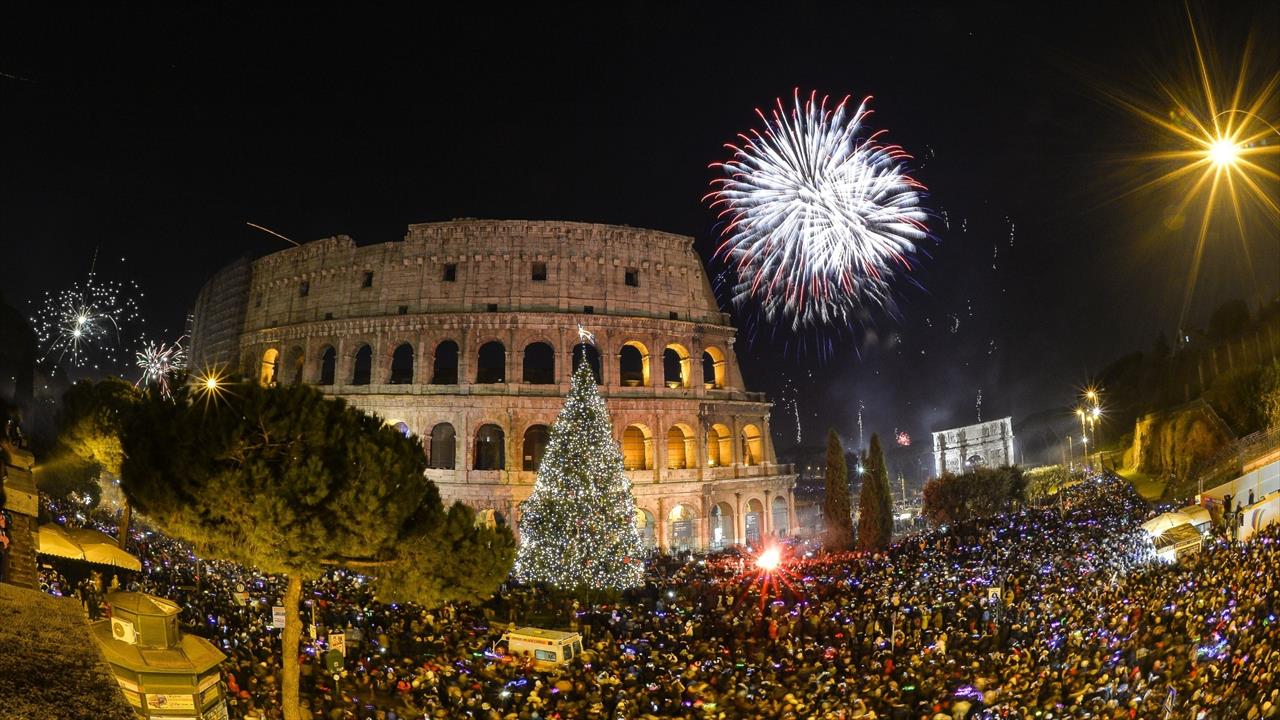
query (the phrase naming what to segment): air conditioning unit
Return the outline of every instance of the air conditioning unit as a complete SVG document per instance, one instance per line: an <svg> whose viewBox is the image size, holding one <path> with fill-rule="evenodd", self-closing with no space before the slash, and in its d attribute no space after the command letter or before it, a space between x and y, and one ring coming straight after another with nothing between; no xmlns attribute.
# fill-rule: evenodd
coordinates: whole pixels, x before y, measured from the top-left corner
<svg viewBox="0 0 1280 720"><path fill-rule="evenodd" d="M114 639L125 642L132 645L136 644L138 640L134 624L128 621L118 618L112 618L111 622L112 634Z"/></svg>

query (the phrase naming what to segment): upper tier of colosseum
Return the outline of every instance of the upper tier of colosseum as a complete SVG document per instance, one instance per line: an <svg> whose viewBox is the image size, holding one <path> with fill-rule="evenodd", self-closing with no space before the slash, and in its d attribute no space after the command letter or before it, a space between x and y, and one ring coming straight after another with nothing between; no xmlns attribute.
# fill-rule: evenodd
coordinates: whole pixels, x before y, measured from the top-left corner
<svg viewBox="0 0 1280 720"><path fill-rule="evenodd" d="M246 332L306 322L399 314L501 312L557 312L655 318L727 326L730 320L718 308L709 280L690 237L631 227L571 222L471 219L410 225L404 240L360 247L348 236L335 236L274 253L253 262L250 298L243 328Z"/></svg>

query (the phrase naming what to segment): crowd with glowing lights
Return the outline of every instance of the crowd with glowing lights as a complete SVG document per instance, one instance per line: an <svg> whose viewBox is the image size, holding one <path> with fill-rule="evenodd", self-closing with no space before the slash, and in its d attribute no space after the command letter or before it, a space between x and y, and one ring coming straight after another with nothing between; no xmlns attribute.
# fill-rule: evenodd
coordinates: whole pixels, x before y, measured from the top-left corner
<svg viewBox="0 0 1280 720"><path fill-rule="evenodd" d="M619 604L586 607L529 588L509 587L483 607L455 606L433 609L379 604L357 575L337 573L308 586L302 617L318 622L317 641L303 644L303 698L315 718L516 718L906 718L1198 718L1276 718L1280 668L1280 536L1272 529L1248 544L1213 543L1200 555L1173 566L1156 561L1137 526L1150 512L1126 482L1103 475L1073 488L1056 505L912 535L882 554L807 555L805 545L766 548L761 554L725 553L704 558L659 556L649 561L644 587L626 593ZM226 676L234 718L278 718L279 631L270 628L271 607L284 583L225 562L198 562L190 548L145 530L134 534L146 570L128 584L179 601L187 629L210 638L227 653ZM498 639L513 623L534 624L551 616L582 633L589 651L558 671L535 671L526 658L508 656ZM316 659L329 631L347 632L347 669L336 683Z"/></svg>

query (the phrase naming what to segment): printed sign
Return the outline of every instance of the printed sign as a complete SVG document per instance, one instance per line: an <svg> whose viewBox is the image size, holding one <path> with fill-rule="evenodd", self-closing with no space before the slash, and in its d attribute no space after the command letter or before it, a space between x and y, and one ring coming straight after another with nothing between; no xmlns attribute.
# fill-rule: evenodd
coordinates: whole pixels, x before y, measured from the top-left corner
<svg viewBox="0 0 1280 720"><path fill-rule="evenodd" d="M345 635L344 633L330 633L328 637L328 641L330 649L339 652L345 657L346 650Z"/></svg>
<svg viewBox="0 0 1280 720"><path fill-rule="evenodd" d="M272 606L272 627L280 629L284 628L285 624L285 608L282 606Z"/></svg>
<svg viewBox="0 0 1280 720"><path fill-rule="evenodd" d="M195 696L188 694L159 694L149 693L145 695L148 708L162 710L191 710L195 709Z"/></svg>

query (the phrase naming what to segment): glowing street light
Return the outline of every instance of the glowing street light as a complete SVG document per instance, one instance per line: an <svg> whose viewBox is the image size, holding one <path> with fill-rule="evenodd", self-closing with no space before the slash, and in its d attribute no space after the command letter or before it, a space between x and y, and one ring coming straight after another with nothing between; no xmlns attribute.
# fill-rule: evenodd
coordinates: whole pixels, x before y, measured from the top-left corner
<svg viewBox="0 0 1280 720"><path fill-rule="evenodd" d="M1233 141L1227 138L1219 138L1210 145L1207 150L1207 156L1216 166L1221 167L1229 166L1235 164L1239 158L1241 151L1241 147Z"/></svg>
<svg viewBox="0 0 1280 720"><path fill-rule="evenodd" d="M1264 230L1272 228L1280 213L1273 188L1280 175L1275 172L1273 160L1280 151L1280 144L1266 141L1268 135L1280 135L1273 112L1280 80L1273 63L1251 61L1253 41L1243 44L1237 66L1229 73L1217 72L1213 56L1207 56L1188 5L1186 5L1194 72L1154 83L1161 92L1157 103L1115 97L1124 108L1164 132L1171 143L1164 149L1144 154L1155 171L1132 192L1178 182L1186 189L1169 216L1179 221L1195 199L1203 199L1203 212L1198 221L1188 277L1178 320L1179 338L1183 336L1204 252L1215 220L1230 221L1247 263L1251 237L1268 238L1267 232L1250 233L1246 222L1251 218L1261 219ZM1214 77L1235 76L1232 87L1217 87Z"/></svg>

